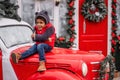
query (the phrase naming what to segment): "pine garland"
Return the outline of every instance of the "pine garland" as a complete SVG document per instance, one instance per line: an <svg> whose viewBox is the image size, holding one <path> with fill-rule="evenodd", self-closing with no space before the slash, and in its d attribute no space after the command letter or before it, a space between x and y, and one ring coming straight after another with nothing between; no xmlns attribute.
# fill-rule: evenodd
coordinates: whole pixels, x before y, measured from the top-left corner
<svg viewBox="0 0 120 80"><path fill-rule="evenodd" d="M115 56L115 62L116 70L119 71L120 71L120 42L118 42L116 43Z"/></svg>
<svg viewBox="0 0 120 80"><path fill-rule="evenodd" d="M109 74L109 79L107 80L113 80L114 76L114 72L115 66L113 62L113 57L110 55L108 55L100 64L101 68L100 66L99 76L100 74L100 79L98 80L105 80L105 75L108 74ZM108 72L110 73L106 72L107 65L109 65L110 72Z"/></svg>
<svg viewBox="0 0 120 80"><path fill-rule="evenodd" d="M118 41L117 32L116 34L117 29L118 25L117 27L117 22L116 9L117 5L116 4L116 0L112 0L112 33L111 34L112 38L111 42L112 48L111 49L111 53L114 57L116 50L116 42Z"/></svg>
<svg viewBox="0 0 120 80"><path fill-rule="evenodd" d="M74 5L75 0L67 0L67 8L68 12L66 14L67 27L66 25L67 29L68 30L66 30L70 37L67 41L66 36L60 36L60 37L56 39L55 46L57 47L68 48L72 47L75 37L75 33L76 35L75 30L75 22L73 18L74 14L75 14L74 11L75 10Z"/></svg>
<svg viewBox="0 0 120 80"><path fill-rule="evenodd" d="M115 66L117 71L120 71L120 35L116 35L118 34L116 32L118 27L117 22L116 8L117 6L117 0L112 0L112 33L111 34L112 38L111 43L112 47L111 50L111 54L115 59Z"/></svg>

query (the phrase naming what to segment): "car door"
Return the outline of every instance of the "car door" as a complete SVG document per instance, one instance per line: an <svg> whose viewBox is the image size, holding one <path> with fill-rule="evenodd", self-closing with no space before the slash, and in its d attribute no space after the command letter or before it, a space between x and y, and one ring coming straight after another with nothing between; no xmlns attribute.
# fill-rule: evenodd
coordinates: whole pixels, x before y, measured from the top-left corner
<svg viewBox="0 0 120 80"><path fill-rule="evenodd" d="M81 13L81 8L84 3L84 0L79 0L79 7L80 5L79 9L79 13L80 11L79 16L79 49L83 50L92 51L98 51L103 53L101 54L107 55L107 39L108 35L107 37L108 31L108 19L107 15L101 22L92 22L85 19ZM104 0L107 7L107 5L108 1L106 0Z"/></svg>

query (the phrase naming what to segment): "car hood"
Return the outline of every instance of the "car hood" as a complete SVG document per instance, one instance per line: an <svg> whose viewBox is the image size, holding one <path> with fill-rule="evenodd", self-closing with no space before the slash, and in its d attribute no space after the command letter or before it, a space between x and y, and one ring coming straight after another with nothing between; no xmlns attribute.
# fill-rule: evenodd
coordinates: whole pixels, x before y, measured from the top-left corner
<svg viewBox="0 0 120 80"><path fill-rule="evenodd" d="M52 51L45 54L46 60L46 65L47 69L63 69L68 70L73 72L77 72L78 74L82 75L81 71L82 72L81 68L82 70L82 64L85 63L89 66L88 69L91 70L90 64L91 65L93 64L91 63L96 63L97 61L97 63L101 61L105 58L102 54L98 53L88 52L87 51L73 50L69 49L61 48L54 47ZM26 58L22 60L19 60L19 64L33 65L37 67L39 64L39 57L38 53L35 53L35 54ZM12 53L15 52L13 53L21 52L21 53L28 49L29 48L31 47L29 46L25 46L27 47L21 47L13 51Z"/></svg>
<svg viewBox="0 0 120 80"><path fill-rule="evenodd" d="M60 62L64 63L64 62L69 60L73 61L77 60L76 61L82 60L86 62L92 62L99 61L104 59L104 55L96 52L90 52L78 50L67 49L63 48L54 47L52 51L45 54L45 55L47 62L50 62L48 63L52 62L56 62L56 59L58 63L62 63ZM20 61L22 62L39 62L39 57L38 53L33 54L35 55L30 56L27 58L23 60ZM11 52L14 53L18 53L18 52L22 54L23 52L29 48L31 47L29 46L24 46L26 47L21 47Z"/></svg>

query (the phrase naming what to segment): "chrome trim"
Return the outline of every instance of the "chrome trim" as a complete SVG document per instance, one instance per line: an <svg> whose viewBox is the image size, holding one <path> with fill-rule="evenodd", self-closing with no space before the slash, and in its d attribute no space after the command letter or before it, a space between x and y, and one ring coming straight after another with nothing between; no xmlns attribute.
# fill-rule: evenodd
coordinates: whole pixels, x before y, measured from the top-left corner
<svg viewBox="0 0 120 80"><path fill-rule="evenodd" d="M99 78L93 78L93 80L99 80Z"/></svg>
<svg viewBox="0 0 120 80"><path fill-rule="evenodd" d="M102 51L91 50L88 52L97 53L102 54Z"/></svg>
<svg viewBox="0 0 120 80"><path fill-rule="evenodd" d="M92 70L92 72L99 72L101 70Z"/></svg>
<svg viewBox="0 0 120 80"><path fill-rule="evenodd" d="M101 64L100 63L100 62L95 61L97 62L90 62L90 63L92 66L97 65ZM96 71L97 73L101 70L96 69L92 69L93 75ZM95 77L95 76L91 79L94 80L99 80L99 77Z"/></svg>
<svg viewBox="0 0 120 80"><path fill-rule="evenodd" d="M90 62L90 64L100 64L100 62Z"/></svg>

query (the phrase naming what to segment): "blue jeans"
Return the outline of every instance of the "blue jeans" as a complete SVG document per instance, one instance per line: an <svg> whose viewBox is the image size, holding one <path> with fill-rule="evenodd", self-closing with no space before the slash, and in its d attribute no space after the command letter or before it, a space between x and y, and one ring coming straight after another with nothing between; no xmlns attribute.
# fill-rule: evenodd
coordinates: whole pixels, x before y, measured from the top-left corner
<svg viewBox="0 0 120 80"><path fill-rule="evenodd" d="M52 47L47 44L43 43L39 44L35 44L30 48L26 51L21 54L21 58L19 59L23 59L37 52L38 52L39 56L39 60L42 61L46 61L45 56L45 52L50 52L52 49Z"/></svg>

